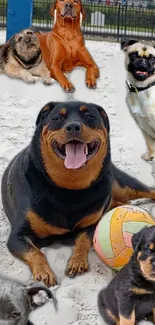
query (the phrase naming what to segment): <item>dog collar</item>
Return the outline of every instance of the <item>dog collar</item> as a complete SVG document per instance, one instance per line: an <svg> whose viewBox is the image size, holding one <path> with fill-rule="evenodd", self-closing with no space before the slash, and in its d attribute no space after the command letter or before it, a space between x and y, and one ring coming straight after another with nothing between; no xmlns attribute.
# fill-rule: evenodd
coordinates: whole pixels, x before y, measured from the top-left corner
<svg viewBox="0 0 155 325"><path fill-rule="evenodd" d="M139 92L143 91L152 87L153 86L155 86L155 81L148 85L149 86L143 87L137 87L133 85L131 85L127 80L126 82L127 88L128 88L130 92L138 93Z"/></svg>

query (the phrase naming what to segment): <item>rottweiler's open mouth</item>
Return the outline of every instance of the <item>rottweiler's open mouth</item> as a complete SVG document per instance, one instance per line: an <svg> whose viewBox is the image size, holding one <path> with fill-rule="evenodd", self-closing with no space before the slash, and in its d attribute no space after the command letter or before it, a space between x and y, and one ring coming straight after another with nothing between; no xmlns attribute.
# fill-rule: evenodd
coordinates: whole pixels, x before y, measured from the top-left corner
<svg viewBox="0 0 155 325"><path fill-rule="evenodd" d="M93 140L93 141L89 143L85 143L75 140L74 140L62 145L55 141L52 142L52 147L57 156L64 160L65 167L68 169L78 169L85 166L88 160L89 160L94 157L97 152L98 152L100 145L100 141L98 140Z"/></svg>

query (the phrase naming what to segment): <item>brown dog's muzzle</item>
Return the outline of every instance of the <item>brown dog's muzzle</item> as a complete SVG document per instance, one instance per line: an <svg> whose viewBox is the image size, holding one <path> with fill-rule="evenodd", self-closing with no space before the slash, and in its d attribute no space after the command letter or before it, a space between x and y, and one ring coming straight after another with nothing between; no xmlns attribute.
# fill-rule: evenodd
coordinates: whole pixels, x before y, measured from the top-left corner
<svg viewBox="0 0 155 325"><path fill-rule="evenodd" d="M61 16L64 17L70 17L75 18L76 16L76 12L74 4L70 1L66 1L68 2L65 2L61 11Z"/></svg>

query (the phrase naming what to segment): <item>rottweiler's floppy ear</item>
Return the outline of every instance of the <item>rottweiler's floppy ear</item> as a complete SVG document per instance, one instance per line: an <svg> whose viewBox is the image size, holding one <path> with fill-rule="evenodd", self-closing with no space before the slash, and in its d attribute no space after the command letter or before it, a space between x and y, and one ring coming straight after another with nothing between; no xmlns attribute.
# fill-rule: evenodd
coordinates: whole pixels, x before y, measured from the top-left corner
<svg viewBox="0 0 155 325"><path fill-rule="evenodd" d="M54 13L56 9L56 6L57 0L55 0L55 1L52 7L51 7L49 12L52 18L54 19Z"/></svg>
<svg viewBox="0 0 155 325"><path fill-rule="evenodd" d="M138 40L130 39L128 40L121 40L121 49L126 52L128 50L129 46L134 45L132 44L138 43Z"/></svg>
<svg viewBox="0 0 155 325"><path fill-rule="evenodd" d="M26 291L27 291L28 296L30 300L30 304L32 309L43 305L50 299L54 300L53 301L54 306L57 311L57 301L53 294L47 286L40 282L32 282L32 283L25 286Z"/></svg>
<svg viewBox="0 0 155 325"><path fill-rule="evenodd" d="M108 116L105 111L101 106L95 105L96 109L97 109L101 116L106 129L107 129L108 133L110 132L110 127L109 120Z"/></svg>
<svg viewBox="0 0 155 325"><path fill-rule="evenodd" d="M47 117L58 102L50 102L44 106L39 113L36 120L36 126L41 122Z"/></svg>
<svg viewBox="0 0 155 325"><path fill-rule="evenodd" d="M81 11L82 17L82 21L84 21L86 17L86 15L83 4L81 1Z"/></svg>
<svg viewBox="0 0 155 325"><path fill-rule="evenodd" d="M143 227L145 228L142 228L139 232L134 234L132 237L132 245L135 252L138 252L139 248L142 238L142 237L145 233L147 231L148 227Z"/></svg>

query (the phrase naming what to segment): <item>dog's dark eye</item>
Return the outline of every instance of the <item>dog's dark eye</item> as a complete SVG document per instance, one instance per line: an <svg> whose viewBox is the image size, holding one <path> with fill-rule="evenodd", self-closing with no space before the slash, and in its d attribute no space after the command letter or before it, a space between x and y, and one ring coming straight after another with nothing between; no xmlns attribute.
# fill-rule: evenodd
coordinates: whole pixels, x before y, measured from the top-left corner
<svg viewBox="0 0 155 325"><path fill-rule="evenodd" d="M150 59L152 63L155 63L155 57L151 57Z"/></svg>
<svg viewBox="0 0 155 325"><path fill-rule="evenodd" d="M134 53L130 53L130 55L129 55L131 59L134 59L138 57L138 53L136 52L132 52Z"/></svg>
<svg viewBox="0 0 155 325"><path fill-rule="evenodd" d="M150 253L151 252L149 247L145 247L144 250L143 250L146 255L149 255Z"/></svg>
<svg viewBox="0 0 155 325"><path fill-rule="evenodd" d="M60 121L64 119L65 118L61 115L56 115L58 116L55 116L51 119L55 121Z"/></svg>
<svg viewBox="0 0 155 325"><path fill-rule="evenodd" d="M88 112L87 111L84 115L84 118L87 119L95 119L94 115Z"/></svg>
<svg viewBox="0 0 155 325"><path fill-rule="evenodd" d="M18 42L21 42L22 41L22 37L19 37L18 40Z"/></svg>
<svg viewBox="0 0 155 325"><path fill-rule="evenodd" d="M28 33L27 31L27 35L33 35L33 32L29 31Z"/></svg>
<svg viewBox="0 0 155 325"><path fill-rule="evenodd" d="M16 319L14 318L20 317L20 313L16 312L12 312L10 316L10 318Z"/></svg>

